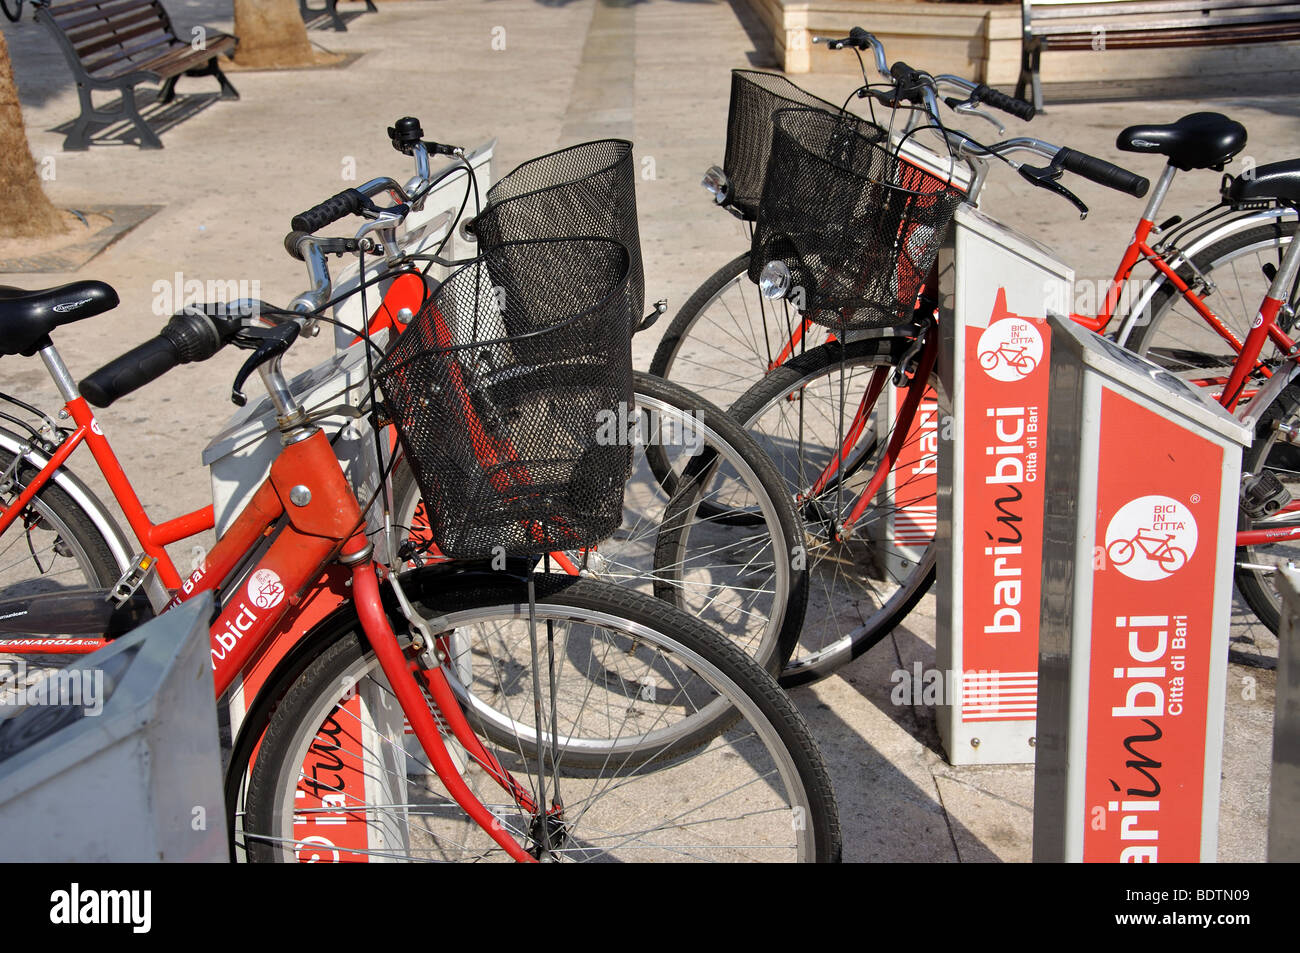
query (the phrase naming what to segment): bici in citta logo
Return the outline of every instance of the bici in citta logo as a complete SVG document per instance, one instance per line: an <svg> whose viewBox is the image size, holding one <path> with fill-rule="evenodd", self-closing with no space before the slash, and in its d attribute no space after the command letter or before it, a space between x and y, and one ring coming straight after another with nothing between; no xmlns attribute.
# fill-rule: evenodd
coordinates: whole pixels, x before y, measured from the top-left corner
<svg viewBox="0 0 1300 953"><path fill-rule="evenodd" d="M990 324L982 333L977 344L977 352L979 364L989 377L1002 383L1012 383L1028 377L1042 362L1044 347L1042 335L1032 322L1020 317L1013 316L999 319Z"/></svg>
<svg viewBox="0 0 1300 953"><path fill-rule="evenodd" d="M1191 511L1183 503L1164 495L1150 495L1134 499L1120 508L1109 521L1105 535L1106 554L1110 563L1127 577L1139 581L1155 581L1168 578L1183 568L1195 552L1198 539L1197 525Z"/></svg>

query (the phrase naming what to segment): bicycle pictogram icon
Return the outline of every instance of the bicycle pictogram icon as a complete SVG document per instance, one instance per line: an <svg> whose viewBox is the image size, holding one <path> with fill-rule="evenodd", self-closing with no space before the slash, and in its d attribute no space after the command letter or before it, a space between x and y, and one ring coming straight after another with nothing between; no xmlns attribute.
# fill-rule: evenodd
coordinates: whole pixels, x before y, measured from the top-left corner
<svg viewBox="0 0 1300 953"><path fill-rule="evenodd" d="M1156 581L1168 578L1183 569L1195 553L1198 537L1197 524L1189 508L1178 500L1162 495L1150 495L1135 499L1120 507L1108 522L1105 534L1105 552L1110 565L1127 577L1140 581Z"/></svg>
<svg viewBox="0 0 1300 953"><path fill-rule="evenodd" d="M996 350L981 352L978 357L981 367L987 371L992 370L1002 363L1014 370L1021 376L1028 376L1037 366L1037 362L1028 352L1028 347L1016 347L1004 344Z"/></svg>
<svg viewBox="0 0 1300 953"><path fill-rule="evenodd" d="M1044 346L1042 335L1032 322L1020 316L1011 315L992 322L980 335L976 349L976 355L981 368L992 379L1006 383L1012 383L1026 378L1036 370L1043 360Z"/></svg>
<svg viewBox="0 0 1300 953"><path fill-rule="evenodd" d="M1140 530L1130 539L1118 539L1107 546L1107 555L1115 566L1123 566L1140 554L1146 558L1159 564L1162 569L1171 575L1186 564L1188 557L1185 551L1172 544L1176 537L1173 533L1161 535L1147 530Z"/></svg>

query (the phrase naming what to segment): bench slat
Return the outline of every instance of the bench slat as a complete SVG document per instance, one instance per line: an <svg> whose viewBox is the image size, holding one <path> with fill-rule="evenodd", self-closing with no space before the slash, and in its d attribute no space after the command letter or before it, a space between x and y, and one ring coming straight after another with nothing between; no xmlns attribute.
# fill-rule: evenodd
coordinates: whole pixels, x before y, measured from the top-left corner
<svg viewBox="0 0 1300 953"><path fill-rule="evenodd" d="M74 39L70 37L79 56L86 58L112 46L123 45L128 41L151 32L166 33L162 23L150 15L151 11L146 11L144 16L134 15L111 24L102 25L99 29L88 32L83 36Z"/></svg>
<svg viewBox="0 0 1300 953"><path fill-rule="evenodd" d="M1099 0L1065 0L1065 2L1046 4L1039 2L1023 5L1029 7L1030 19L1034 21L1056 19L1067 17L1106 17L1137 13L1197 12L1206 10L1259 8L1264 9L1291 5L1295 0L1202 0Z"/></svg>
<svg viewBox="0 0 1300 953"><path fill-rule="evenodd" d="M87 24L103 21L143 7L148 8L149 4L140 0L115 0L115 2L106 2L101 4L99 9L94 10L60 21L60 25L69 36L79 32Z"/></svg>
<svg viewBox="0 0 1300 953"><path fill-rule="evenodd" d="M151 25L143 35L144 39L135 36L124 38L138 41L127 45L117 41L109 48L97 54L84 55L81 60L89 71L94 72L116 62L133 60L158 46L168 46L174 41L171 37Z"/></svg>
<svg viewBox="0 0 1300 953"><path fill-rule="evenodd" d="M1228 35L1209 35L1199 31L1171 32L1160 34L1146 34L1136 33L1115 35L1107 34L1106 43L1107 49L1134 49L1167 47L1173 45L1184 47L1222 45L1226 43L1245 44L1282 41L1300 39L1300 26L1287 30L1264 28L1253 28L1252 32L1240 32ZM1091 50L1090 38L1072 38L1067 40L1058 40L1048 43L1048 50L1065 51Z"/></svg>
<svg viewBox="0 0 1300 953"><path fill-rule="evenodd" d="M1178 19L1143 19L1131 18L1118 22L1104 23L1046 25L1033 31L1036 36L1049 37L1065 35L1092 36L1095 30L1103 30L1108 37L1120 32L1172 32L1188 30L1195 30L1206 33L1226 33L1236 27L1277 24L1300 23L1300 4L1289 17L1284 19L1264 14L1223 16L1218 18L1200 20Z"/></svg>
<svg viewBox="0 0 1300 953"><path fill-rule="evenodd" d="M65 19L83 10L103 7L117 0L72 0L72 2L64 2L50 5L49 12L53 19L61 26ZM136 5L152 5L152 0L130 0Z"/></svg>

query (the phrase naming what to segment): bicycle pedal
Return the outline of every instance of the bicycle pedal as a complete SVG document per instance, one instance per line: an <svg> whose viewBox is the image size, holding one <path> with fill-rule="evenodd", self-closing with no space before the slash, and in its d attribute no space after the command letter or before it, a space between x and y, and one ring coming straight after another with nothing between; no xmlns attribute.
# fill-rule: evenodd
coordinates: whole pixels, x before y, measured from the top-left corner
<svg viewBox="0 0 1300 953"><path fill-rule="evenodd" d="M1257 476L1248 477L1243 483L1242 492L1242 508L1250 518L1256 519L1273 515L1291 500L1291 494L1271 471L1265 471Z"/></svg>
<svg viewBox="0 0 1300 953"><path fill-rule="evenodd" d="M135 557L131 566L122 575L108 594L106 599L118 607L125 605L144 585L148 579L150 573L154 568L156 561L153 557L145 554L140 554Z"/></svg>

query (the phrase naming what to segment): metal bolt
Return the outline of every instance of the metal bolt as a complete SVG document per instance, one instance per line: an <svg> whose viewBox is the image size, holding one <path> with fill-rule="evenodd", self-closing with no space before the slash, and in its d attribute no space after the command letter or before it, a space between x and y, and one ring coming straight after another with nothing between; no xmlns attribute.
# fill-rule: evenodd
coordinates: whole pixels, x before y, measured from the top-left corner
<svg viewBox="0 0 1300 953"><path fill-rule="evenodd" d="M299 507L305 506L311 501L311 493L308 487L304 485L297 485L292 488L289 493L290 502Z"/></svg>
<svg viewBox="0 0 1300 953"><path fill-rule="evenodd" d="M414 316L410 308L401 308L397 313L395 317L397 322L402 325L407 325L412 320Z"/></svg>
<svg viewBox="0 0 1300 953"><path fill-rule="evenodd" d="M971 738L970 743L972 748L978 748L981 742L979 738Z"/></svg>
<svg viewBox="0 0 1300 953"><path fill-rule="evenodd" d="M1036 747L1036 737L1032 736L1028 739L1028 743L1031 748Z"/></svg>

